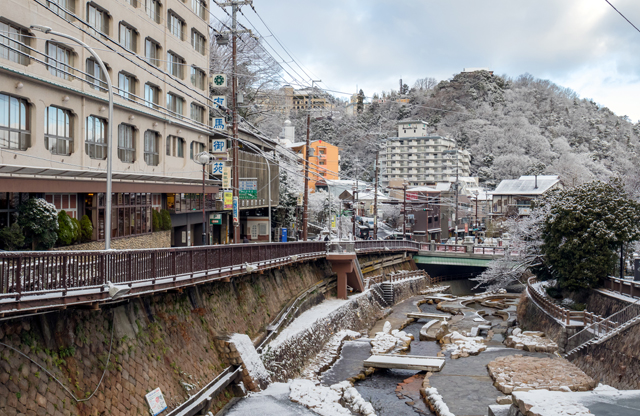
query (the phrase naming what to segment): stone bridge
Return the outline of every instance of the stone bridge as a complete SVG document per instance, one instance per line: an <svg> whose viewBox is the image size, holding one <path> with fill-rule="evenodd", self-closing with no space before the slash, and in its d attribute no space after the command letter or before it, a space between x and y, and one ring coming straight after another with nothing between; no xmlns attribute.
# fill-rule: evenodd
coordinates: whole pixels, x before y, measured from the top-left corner
<svg viewBox="0 0 640 416"><path fill-rule="evenodd" d="M325 242L305 242L246 244L143 250L11 252L0 252L0 318L23 316L45 311L65 309L74 306L98 309L100 305L122 299L189 287L217 280L228 282L235 277L281 267L290 264L324 258L330 261L338 277L338 296L346 299L347 283L355 290L363 290L362 274L357 261L357 255L368 253L418 252L419 244L411 241L358 241L337 246L329 254Z"/></svg>

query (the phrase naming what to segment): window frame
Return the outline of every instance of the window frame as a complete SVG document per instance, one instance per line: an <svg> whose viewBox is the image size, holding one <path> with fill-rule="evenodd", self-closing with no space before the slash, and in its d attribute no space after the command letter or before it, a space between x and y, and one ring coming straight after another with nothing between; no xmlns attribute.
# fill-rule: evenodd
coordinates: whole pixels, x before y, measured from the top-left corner
<svg viewBox="0 0 640 416"><path fill-rule="evenodd" d="M205 116L204 118L205 111L204 107L196 103L191 103L190 108L190 118L195 121L199 123L204 124ZM194 111L198 111L199 115L199 117L194 118Z"/></svg>
<svg viewBox="0 0 640 416"><path fill-rule="evenodd" d="M159 99L161 94L161 90L157 85L150 83L145 83L144 95L145 105L148 107L157 109L159 106ZM148 92L152 91L156 92L155 93L155 100L149 100L149 96Z"/></svg>
<svg viewBox="0 0 640 416"><path fill-rule="evenodd" d="M53 11L57 15L68 21L73 21L71 14L75 14L75 0L47 0L47 7Z"/></svg>
<svg viewBox="0 0 640 416"><path fill-rule="evenodd" d="M181 57L181 56L170 50L167 53L167 72L172 75L181 79L184 79L184 67L186 63L185 59Z"/></svg>
<svg viewBox="0 0 640 416"><path fill-rule="evenodd" d="M124 163L135 163L136 159L136 130L135 126L125 123L121 123L118 127L118 159ZM130 148L125 146L130 144ZM126 141L127 143L122 143Z"/></svg>
<svg viewBox="0 0 640 416"><path fill-rule="evenodd" d="M183 118L184 114L183 115L184 107L184 98L171 92L167 92L167 102L166 107L168 111L170 111L172 115L178 118Z"/></svg>
<svg viewBox="0 0 640 416"><path fill-rule="evenodd" d="M2 31L6 37L0 37L0 59L5 59L12 62L27 66L30 64L30 48L29 50L30 43L29 32L26 28L8 21L0 20L0 31ZM10 47L20 51L10 50ZM3 24L7 28L2 28Z"/></svg>
<svg viewBox="0 0 640 416"><path fill-rule="evenodd" d="M161 23L161 4L159 1L155 0L145 0L145 11L148 17L152 19L155 23ZM154 5L154 7L149 7L149 3Z"/></svg>
<svg viewBox="0 0 640 416"><path fill-rule="evenodd" d="M171 34L175 36L181 40L184 40L184 30L186 25L184 20L174 11L170 9L167 13L167 26Z"/></svg>
<svg viewBox="0 0 640 416"><path fill-rule="evenodd" d="M118 95L127 100L135 101L136 87L136 77L133 75L125 71L120 71L118 74ZM130 89L123 89L121 83L122 78L128 82Z"/></svg>
<svg viewBox="0 0 640 416"><path fill-rule="evenodd" d="M149 37L145 38L145 47L144 51L145 55L145 60L152 65L156 67L160 67L160 54L161 50L160 43ZM153 57L149 56L149 51L151 50L149 47L150 45L153 46Z"/></svg>
<svg viewBox="0 0 640 416"><path fill-rule="evenodd" d="M87 57L85 66L86 70L86 79L92 89L103 92L107 92L106 74L104 74L97 61L92 57Z"/></svg>
<svg viewBox="0 0 640 416"><path fill-rule="evenodd" d="M144 134L144 159L145 163L149 166L159 166L159 159L160 135L157 131L151 130L146 130ZM148 146L149 142L154 144L152 146ZM149 136L153 133L153 137Z"/></svg>
<svg viewBox="0 0 640 416"><path fill-rule="evenodd" d="M191 44L195 51L196 51L202 55L205 55L206 51L206 37L200 33L200 32L195 29L192 29L191 34Z"/></svg>
<svg viewBox="0 0 640 416"><path fill-rule="evenodd" d="M206 82L206 72L203 70L195 66L190 66L191 70L190 79L193 86L202 90L205 90Z"/></svg>
<svg viewBox="0 0 640 416"><path fill-rule="evenodd" d="M87 24L95 36L98 32L99 33L109 37L109 25L110 15L108 11L102 7L93 2L88 2L86 6L86 14ZM95 27L98 22L99 21L101 27L99 28ZM92 10L95 13L91 13ZM92 24L92 19L93 21L93 27Z"/></svg>
<svg viewBox="0 0 640 416"><path fill-rule="evenodd" d="M44 120L45 124L44 132L45 144L45 148L55 155L67 156L73 154L73 144L74 140L73 135L73 115L71 111L67 109L55 106L49 106L45 108L45 116ZM55 129L55 134L50 132L51 130L49 122L52 120L50 112L51 108L57 110L56 124ZM60 113L67 117L62 121L66 122L66 131L62 131L68 135L59 135L60 129L58 128ZM59 152L60 142L66 143L66 152Z"/></svg>
<svg viewBox="0 0 640 416"><path fill-rule="evenodd" d="M29 102L26 99L8 94L0 93L0 101L3 97L7 97L6 121L6 125L2 124L4 116L0 107L0 148L7 149L25 151L31 146L31 132L30 128L31 118L31 110ZM14 106L12 100L16 100L19 113L17 119L19 119L17 129L12 121L12 109ZM18 135L17 146L12 146L12 135ZM3 141L6 141L7 145L3 146ZM1 137L6 134L6 139Z"/></svg>
<svg viewBox="0 0 640 416"><path fill-rule="evenodd" d="M108 120L94 115L89 115L85 120L85 153L90 159L99 160L105 160L107 156L107 143L106 136ZM102 137L98 138L96 132L96 127L99 123L102 131Z"/></svg>
<svg viewBox="0 0 640 416"><path fill-rule="evenodd" d="M166 145L166 155L180 158L184 158L184 149L186 142L184 138L170 135L171 136L167 136Z"/></svg>
<svg viewBox="0 0 640 416"><path fill-rule="evenodd" d="M118 44L128 50L134 53L137 53L138 33L137 29L131 25L123 21L120 21L118 27ZM125 33L125 40L123 43L123 30ZM127 34L129 37L129 42L126 42Z"/></svg>
<svg viewBox="0 0 640 416"><path fill-rule="evenodd" d="M52 75L71 81L73 80L73 71L74 69L73 64L75 53L73 49L59 44L52 41L47 41L45 45L45 51L47 68ZM60 52L64 52L67 59L66 61L61 62L59 54ZM51 56L51 50L52 46L56 52L56 57ZM53 64L48 61L51 59L55 62Z"/></svg>
<svg viewBox="0 0 640 416"><path fill-rule="evenodd" d="M206 18L207 7L205 2L201 0L192 0L192 9L194 13L195 14L202 19L205 20Z"/></svg>

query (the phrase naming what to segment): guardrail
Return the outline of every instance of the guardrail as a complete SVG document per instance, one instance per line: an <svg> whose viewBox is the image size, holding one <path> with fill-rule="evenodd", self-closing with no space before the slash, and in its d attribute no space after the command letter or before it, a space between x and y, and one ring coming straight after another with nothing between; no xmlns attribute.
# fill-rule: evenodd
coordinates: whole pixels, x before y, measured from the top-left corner
<svg viewBox="0 0 640 416"><path fill-rule="evenodd" d="M366 252L379 251L403 249L410 251L418 251L420 248L420 243L407 240L363 240L354 242L356 252Z"/></svg>
<svg viewBox="0 0 640 416"><path fill-rule="evenodd" d="M633 298L640 298L640 281L635 281L617 278L618 277L608 276L604 281L604 288L629 296Z"/></svg>
<svg viewBox="0 0 640 416"><path fill-rule="evenodd" d="M561 322L566 325L576 325L574 324L584 325L585 322L584 311L572 311L566 308L560 306L551 301L533 285L537 283L536 276L529 278L527 282L527 289L529 294L532 298L544 311Z"/></svg>

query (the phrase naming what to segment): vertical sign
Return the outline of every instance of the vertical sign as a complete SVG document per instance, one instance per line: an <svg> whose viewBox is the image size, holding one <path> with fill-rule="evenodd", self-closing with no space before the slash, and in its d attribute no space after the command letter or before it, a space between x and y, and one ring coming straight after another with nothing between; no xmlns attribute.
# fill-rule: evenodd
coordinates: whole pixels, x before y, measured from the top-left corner
<svg viewBox="0 0 640 416"><path fill-rule="evenodd" d="M225 167L227 166L223 167L222 176L222 185L223 189L231 189L231 167Z"/></svg>
<svg viewBox="0 0 640 416"><path fill-rule="evenodd" d="M336 228L336 216L334 215L332 215L331 223L331 227L332 229Z"/></svg>
<svg viewBox="0 0 640 416"><path fill-rule="evenodd" d="M145 397L147 401L150 408L150 413L154 416L158 415L163 411L167 409L167 405L161 392L160 388L156 388L156 389L146 394Z"/></svg>
<svg viewBox="0 0 640 416"><path fill-rule="evenodd" d="M239 224L239 220L238 201L238 197L233 197L233 219L234 225L237 224Z"/></svg>
<svg viewBox="0 0 640 416"><path fill-rule="evenodd" d="M216 140L212 140L211 145L212 153L223 153L227 152L227 140L225 139L214 139Z"/></svg>
<svg viewBox="0 0 640 416"><path fill-rule="evenodd" d="M215 175L221 175L223 174L223 170L225 166L225 162L214 162L212 165L212 174Z"/></svg>
<svg viewBox="0 0 640 416"><path fill-rule="evenodd" d="M233 192L231 191L224 191L224 210L232 210L233 208Z"/></svg>
<svg viewBox="0 0 640 416"><path fill-rule="evenodd" d="M221 130L225 130L226 128L225 118L213 118L213 129Z"/></svg>
<svg viewBox="0 0 640 416"><path fill-rule="evenodd" d="M225 96L213 96L212 99L213 102L218 105L218 106L227 107L226 98Z"/></svg>
<svg viewBox="0 0 640 416"><path fill-rule="evenodd" d="M300 192L297 198L297 206L303 206L303 194L301 193Z"/></svg>

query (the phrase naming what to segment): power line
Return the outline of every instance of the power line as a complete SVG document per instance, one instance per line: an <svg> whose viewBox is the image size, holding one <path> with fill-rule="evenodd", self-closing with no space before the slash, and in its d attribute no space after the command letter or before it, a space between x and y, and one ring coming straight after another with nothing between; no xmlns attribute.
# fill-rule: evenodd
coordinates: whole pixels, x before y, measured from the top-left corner
<svg viewBox="0 0 640 416"><path fill-rule="evenodd" d="M613 5L609 0L605 0L606 2L607 3L631 25L636 31L640 32L640 29L637 27L624 15L614 6Z"/></svg>

